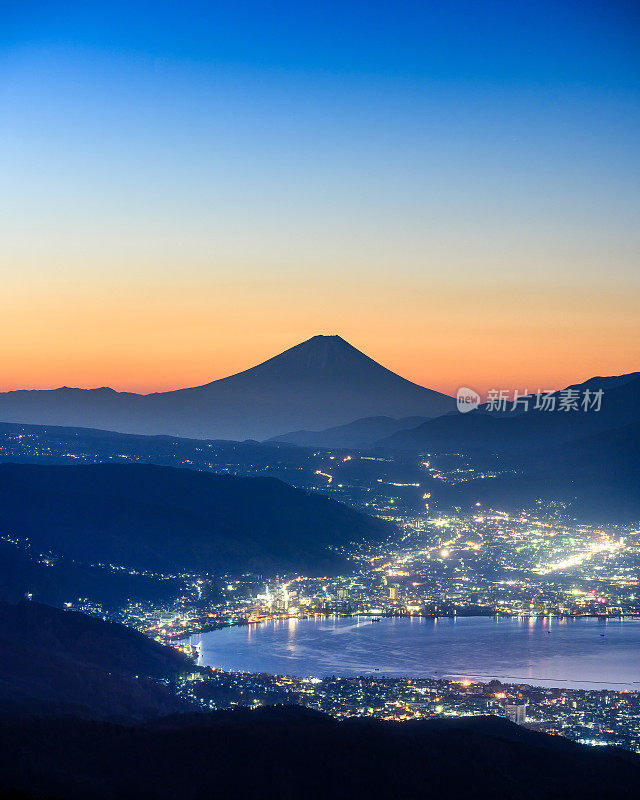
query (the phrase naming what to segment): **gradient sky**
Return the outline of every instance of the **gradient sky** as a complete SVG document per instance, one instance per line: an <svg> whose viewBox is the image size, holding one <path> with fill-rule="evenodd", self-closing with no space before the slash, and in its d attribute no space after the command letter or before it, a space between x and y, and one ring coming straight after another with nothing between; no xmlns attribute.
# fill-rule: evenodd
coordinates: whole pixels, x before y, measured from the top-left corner
<svg viewBox="0 0 640 800"><path fill-rule="evenodd" d="M0 5L0 256L2 303L0 322L0 389L103 385L145 391L201 384L247 367L317 333L338 333L385 365L424 385L451 392L459 386L553 388L597 375L640 370L640 14L637 3L577 1L299 2L37 2L4 0Z"/></svg>

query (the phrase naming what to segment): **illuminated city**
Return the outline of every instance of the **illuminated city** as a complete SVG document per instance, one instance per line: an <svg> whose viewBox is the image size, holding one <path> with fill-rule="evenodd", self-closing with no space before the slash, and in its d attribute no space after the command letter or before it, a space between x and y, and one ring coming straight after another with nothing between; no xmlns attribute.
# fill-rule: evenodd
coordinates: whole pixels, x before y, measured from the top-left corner
<svg viewBox="0 0 640 800"><path fill-rule="evenodd" d="M636 797L640 783L640 180L640 10L637 3L492 2L260 2L18 2L0 3L0 115L2 314L0 389L0 800L175 800L187 796L244 800L367 800L424 797L451 800L595 800Z"/></svg>

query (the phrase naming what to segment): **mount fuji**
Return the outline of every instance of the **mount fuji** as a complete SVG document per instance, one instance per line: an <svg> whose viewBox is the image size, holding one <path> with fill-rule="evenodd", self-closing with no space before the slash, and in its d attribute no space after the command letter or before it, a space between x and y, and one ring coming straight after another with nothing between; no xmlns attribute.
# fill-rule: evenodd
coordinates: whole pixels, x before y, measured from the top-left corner
<svg viewBox="0 0 640 800"><path fill-rule="evenodd" d="M317 430L345 424L361 418L383 416L397 418L418 416L432 418L452 411L456 407L453 398L413 383L384 367L338 336L317 335L252 368L202 386L144 395L105 388L85 389L64 387L52 390L19 390L0 394L0 421L7 422L98 428L126 433L157 434L196 438L244 440L248 438L261 440L293 430Z"/></svg>

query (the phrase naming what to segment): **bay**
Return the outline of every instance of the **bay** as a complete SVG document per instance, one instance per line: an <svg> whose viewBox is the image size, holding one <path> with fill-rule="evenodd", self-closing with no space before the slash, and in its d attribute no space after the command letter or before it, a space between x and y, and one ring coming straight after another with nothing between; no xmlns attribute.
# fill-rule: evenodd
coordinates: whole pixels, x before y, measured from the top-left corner
<svg viewBox="0 0 640 800"><path fill-rule="evenodd" d="M466 617L454 618L385 618L374 624L369 617L320 617L303 620L291 619L220 629L192 637L191 642L199 646L199 664L224 669L311 677L369 675L396 677L447 678L528 683L533 685L584 688L640 689L640 620L635 618L612 619L580 618L575 619Z"/></svg>

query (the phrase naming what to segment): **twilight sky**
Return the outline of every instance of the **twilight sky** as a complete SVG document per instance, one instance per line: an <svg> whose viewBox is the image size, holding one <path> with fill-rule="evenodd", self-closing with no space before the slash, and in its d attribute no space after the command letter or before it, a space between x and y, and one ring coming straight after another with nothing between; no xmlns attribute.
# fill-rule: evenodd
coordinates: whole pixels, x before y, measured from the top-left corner
<svg viewBox="0 0 640 800"><path fill-rule="evenodd" d="M0 389L103 385L145 391L195 385L244 369L316 333L337 333L393 370L430 387L454 393L457 386L551 388L598 375L640 370L640 13L636 2L513 0L258 2L76 2L5 0L0 5L0 258L3 303L0 321Z"/></svg>

